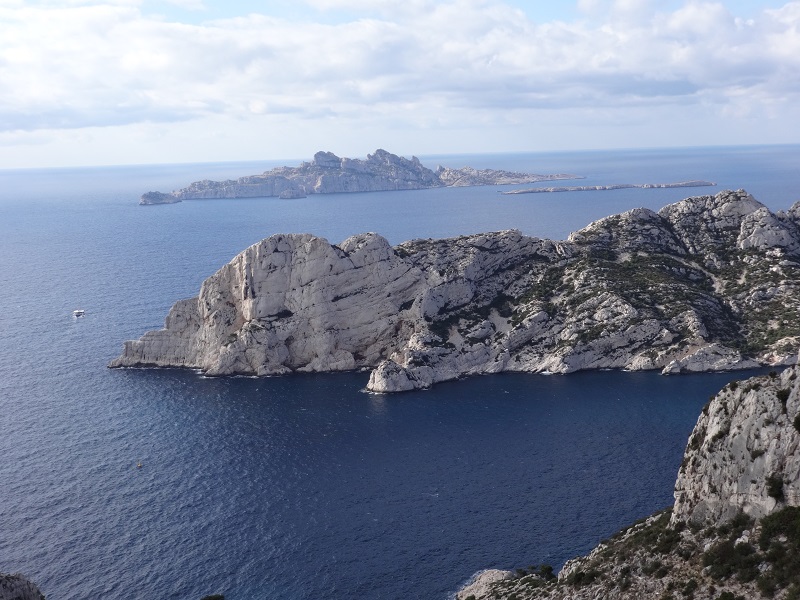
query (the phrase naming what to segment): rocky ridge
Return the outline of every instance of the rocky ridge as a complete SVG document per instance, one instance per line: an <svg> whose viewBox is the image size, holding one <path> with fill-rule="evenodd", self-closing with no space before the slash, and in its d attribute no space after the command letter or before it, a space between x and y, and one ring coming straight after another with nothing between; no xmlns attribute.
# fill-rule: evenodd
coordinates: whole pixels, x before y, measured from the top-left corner
<svg viewBox="0 0 800 600"><path fill-rule="evenodd" d="M243 177L236 180L217 181L205 180L195 182L186 187L169 193L147 192L141 196L140 204L168 204L190 199L209 199L267 197L297 198L312 194L324 194L346 192L366 192L423 189L448 186L465 186L528 183L546 180L575 179L574 175L539 175L487 169L479 170L468 167L460 169L438 168L435 172L423 166L416 157L407 159L379 149L364 160L339 157L330 152L317 152L311 162L304 162L298 167L278 167L262 174Z"/></svg>
<svg viewBox="0 0 800 600"><path fill-rule="evenodd" d="M372 369L367 389L377 392L409 391L466 375L504 371L561 373L600 368L636 370L659 369L666 374L793 364L800 346L800 204L775 215L743 190L689 198L659 210L637 209L596 221L562 242L533 238L514 230L439 240L415 240L393 247L376 233L357 235L336 246L310 234L275 235L248 248L204 282L198 297L177 302L166 318L165 328L125 343L123 354L111 363L111 367L174 366L198 368L210 375L245 374L270 375L292 372Z"/></svg>
<svg viewBox="0 0 800 600"><path fill-rule="evenodd" d="M553 600L708 598L718 600L765 598L794 599L800 595L800 368L792 367L778 373L729 384L706 405L690 437L675 487L675 507L649 517L604 541L587 556L568 561L556 577L547 566L511 571L492 569L480 573L455 595L458 600L516 600L546 598Z"/></svg>

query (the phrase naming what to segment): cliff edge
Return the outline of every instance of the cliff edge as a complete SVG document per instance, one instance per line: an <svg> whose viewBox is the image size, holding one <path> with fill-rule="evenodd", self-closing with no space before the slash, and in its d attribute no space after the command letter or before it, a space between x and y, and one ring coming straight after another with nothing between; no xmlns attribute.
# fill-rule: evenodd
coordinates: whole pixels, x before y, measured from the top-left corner
<svg viewBox="0 0 800 600"><path fill-rule="evenodd" d="M456 595L457 600L499 600L547 598L552 600L708 598L718 600L767 598L792 599L800 597L800 382L800 369L793 367L777 373L730 384L708 402L690 436L675 487L675 505L624 530L599 545L589 555L567 562L557 577L547 568L511 571L493 569L479 573Z"/></svg>
<svg viewBox="0 0 800 600"><path fill-rule="evenodd" d="M372 370L367 388L378 393L418 389L466 375L504 371L567 373L583 369L661 370L664 374L794 364L800 344L800 204L775 215L743 190L689 198L656 211L636 209L597 221L559 242L530 237L513 230L440 240L414 240L394 247L375 233L354 236L337 245L310 234L278 234L249 247L203 283L199 296L174 304L162 329L125 343L122 355L111 363L111 367L172 366L198 368L210 375L245 374L268 375L300 371Z"/></svg>

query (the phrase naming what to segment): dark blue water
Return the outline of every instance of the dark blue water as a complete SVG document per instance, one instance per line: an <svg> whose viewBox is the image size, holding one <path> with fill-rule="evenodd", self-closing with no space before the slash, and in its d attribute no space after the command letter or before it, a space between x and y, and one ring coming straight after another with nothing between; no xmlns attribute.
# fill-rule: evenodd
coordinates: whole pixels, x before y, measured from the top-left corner
<svg viewBox="0 0 800 600"><path fill-rule="evenodd" d="M393 241L516 227L529 234L560 238L595 217L642 205L655 208L688 195L688 190L651 190L502 197L492 188L313 197L298 201L271 200L201 201L155 207L136 206L141 191L179 187L196 179L233 177L269 168L269 163L0 172L0 571L22 571L38 582L49 598L188 598L221 591L231 600L267 598L444 598L478 569L561 562L586 550L623 525L671 503L671 489L689 431L707 397L734 376L724 374L665 378L655 374L588 373L559 377L502 375L442 384L429 391L392 396L362 394L366 373L259 379L206 379L188 371L106 370L124 340L159 326L174 300L196 294L201 281L245 246L278 231L311 231L338 241L357 231L377 230ZM428 164L576 172L603 183L656 182L703 177L747 189L773 209L789 207L800 184L798 147L609 154L597 153L422 158ZM76 307L88 310L83 320L70 317Z"/></svg>

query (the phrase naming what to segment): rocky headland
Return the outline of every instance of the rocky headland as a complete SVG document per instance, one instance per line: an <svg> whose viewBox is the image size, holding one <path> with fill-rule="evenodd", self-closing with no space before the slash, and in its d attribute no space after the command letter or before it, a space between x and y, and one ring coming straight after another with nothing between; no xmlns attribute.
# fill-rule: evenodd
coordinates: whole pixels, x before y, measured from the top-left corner
<svg viewBox="0 0 800 600"><path fill-rule="evenodd" d="M236 180L216 181L206 180L195 182L186 187L169 193L147 192L141 196L140 204L146 205L174 203L190 199L210 199L264 197L298 198L313 194L325 194L347 192L367 192L424 189L437 187L518 184L577 178L577 176L565 174L542 175L466 167L459 169L440 167L435 171L424 167L416 157L407 159L379 149L364 160L359 159L341 158L330 152L317 152L311 162L303 162L299 167L278 167L262 174L243 177Z"/></svg>
<svg viewBox="0 0 800 600"><path fill-rule="evenodd" d="M479 573L455 595L458 600L524 600L546 598L552 600L641 599L664 600L692 599L735 600L762 598L795 599L800 597L800 381L796 365L780 373L730 383L705 406L689 439L675 486L675 506L641 521L601 543L589 555L568 561L557 575L546 565L508 571L493 569Z"/></svg>
<svg viewBox="0 0 800 600"><path fill-rule="evenodd" d="M567 373L584 369L661 370L664 374L795 364L800 340L800 203L775 214L742 190L689 198L659 210L636 209L595 222L561 242L525 236L514 230L439 240L413 240L394 247L375 233L354 236L337 245L310 234L277 234L248 248L204 282L198 297L178 301L168 314L164 328L125 343L122 355L109 364L113 367L190 367L211 375L247 374L268 375L313 371L372 370L367 388L377 393L416 389L467 375L513 371L536 373Z"/></svg>

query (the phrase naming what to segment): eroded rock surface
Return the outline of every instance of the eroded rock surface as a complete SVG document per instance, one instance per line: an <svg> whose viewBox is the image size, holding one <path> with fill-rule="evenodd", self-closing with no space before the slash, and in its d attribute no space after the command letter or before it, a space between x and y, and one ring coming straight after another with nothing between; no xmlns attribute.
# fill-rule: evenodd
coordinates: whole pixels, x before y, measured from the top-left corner
<svg viewBox="0 0 800 600"><path fill-rule="evenodd" d="M692 433L675 488L675 504L672 521L690 521L705 526L731 520L739 511L758 519L770 513L781 505L799 506L800 500L800 418L796 427L793 420L800 415L800 398L798 391L798 368L791 368L778 375L729 384L705 407Z"/></svg>
<svg viewBox="0 0 800 600"><path fill-rule="evenodd" d="M415 240L392 247L376 233L354 236L337 246L312 235L275 235L247 249L203 283L199 297L175 303L163 329L126 343L123 354L110 366L178 366L198 368L209 374L278 374L293 371L330 371L373 368L367 388L378 393L424 388L438 382L473 374L506 371L566 373L584 369L609 368L636 370L658 369L668 373L734 369L795 363L800 340L800 231L798 206L775 215L742 190L689 198L658 211L637 209L596 221L562 242L532 238L513 230L438 240Z"/></svg>

